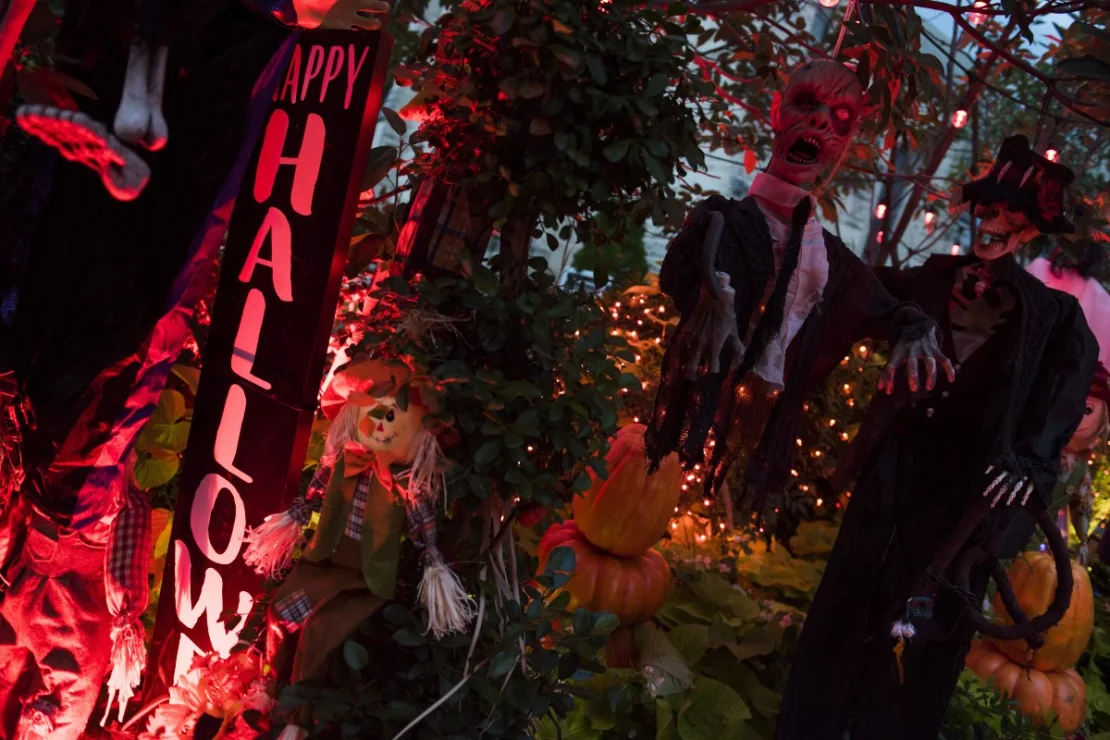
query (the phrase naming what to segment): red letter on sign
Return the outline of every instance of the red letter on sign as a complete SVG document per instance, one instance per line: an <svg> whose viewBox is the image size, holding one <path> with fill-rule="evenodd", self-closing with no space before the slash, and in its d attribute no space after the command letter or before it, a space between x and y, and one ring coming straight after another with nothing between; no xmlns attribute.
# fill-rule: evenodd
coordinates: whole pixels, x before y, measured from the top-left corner
<svg viewBox="0 0 1110 740"><path fill-rule="evenodd" d="M274 290L279 299L284 302L293 302L291 274L291 229L287 217L279 210L271 206L253 241L252 245L239 276L241 282L250 283L255 265L263 265L271 268ZM270 238L272 260L262 259L259 254L268 234Z"/></svg>
<svg viewBox="0 0 1110 740"><path fill-rule="evenodd" d="M295 171L291 197L291 203L294 210L301 215L311 215L312 200L321 165L325 139L325 126L322 117L315 113L308 114L305 124L305 132L298 155L294 157L282 157L289 127L289 115L284 111L279 109L273 111L267 124L255 176L252 196L259 204L270 198L278 169L283 164L294 165Z"/></svg>

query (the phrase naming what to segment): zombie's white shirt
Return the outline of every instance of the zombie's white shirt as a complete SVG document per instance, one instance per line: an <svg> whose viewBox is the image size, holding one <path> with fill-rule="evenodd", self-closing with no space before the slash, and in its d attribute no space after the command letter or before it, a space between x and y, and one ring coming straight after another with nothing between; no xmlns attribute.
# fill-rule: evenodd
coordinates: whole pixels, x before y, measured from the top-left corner
<svg viewBox="0 0 1110 740"><path fill-rule="evenodd" d="M775 263L775 277L769 280L762 305L766 304L776 282L791 233L791 223L780 221L778 216L763 207L761 198L791 210L805 197L810 197L814 204L809 219L805 227L797 266L788 283L784 305L783 322L777 334L769 343L753 368L753 372L769 384L781 390L783 386L783 373L787 349L814 307L819 303L828 279L829 266L822 228L815 218L816 202L809 192L766 173L758 173L750 187L749 195L758 196L755 201L766 219L772 240ZM752 323L745 338L745 346L750 344L752 334L763 312L753 311Z"/></svg>

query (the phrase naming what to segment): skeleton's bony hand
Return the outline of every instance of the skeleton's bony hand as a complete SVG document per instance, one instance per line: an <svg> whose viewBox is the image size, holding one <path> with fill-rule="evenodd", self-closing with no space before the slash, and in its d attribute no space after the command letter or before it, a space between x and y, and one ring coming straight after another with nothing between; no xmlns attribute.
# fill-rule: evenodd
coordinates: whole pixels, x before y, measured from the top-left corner
<svg viewBox="0 0 1110 740"><path fill-rule="evenodd" d="M902 365L906 366L909 387L912 392L917 392L920 386L918 362L924 362L926 374L926 390L933 390L937 379L937 363L942 366L950 383L955 381L955 371L951 363L941 350L937 341L935 328L931 328L925 336L917 339L899 341L894 347L889 360L879 380L878 389L888 394L894 393L896 372Z"/></svg>
<svg viewBox="0 0 1110 740"><path fill-rule="evenodd" d="M1008 506L1019 500L1019 506L1025 506L1034 488L1032 481L1025 477L1011 472L999 470L992 465L986 469L986 476L994 476L982 495L986 498L993 497L990 502L991 508L996 508L1005 497L1005 505Z"/></svg>
<svg viewBox="0 0 1110 740"><path fill-rule="evenodd" d="M383 0L293 0L297 26L308 29L322 28L326 29L349 30L353 29L376 30L381 27L381 21L374 16L390 13L391 4Z"/></svg>
<svg viewBox="0 0 1110 740"><path fill-rule="evenodd" d="M735 311L735 291L730 285L730 278L726 273L716 272L716 296L710 286L702 285L699 300L692 317L684 329L691 348L691 355L686 367L687 379L696 380L701 364L708 358L708 373L720 373L720 357L726 344L732 349L732 360L729 372L735 369L744 353L744 347L739 337Z"/></svg>

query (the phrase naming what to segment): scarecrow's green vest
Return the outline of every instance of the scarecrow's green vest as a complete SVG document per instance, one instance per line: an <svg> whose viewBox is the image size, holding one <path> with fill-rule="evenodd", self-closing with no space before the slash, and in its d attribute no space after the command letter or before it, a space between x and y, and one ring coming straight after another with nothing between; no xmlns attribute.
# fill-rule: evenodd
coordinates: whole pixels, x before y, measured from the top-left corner
<svg viewBox="0 0 1110 740"><path fill-rule="evenodd" d="M304 551L303 558L313 562L325 561L333 555L343 538L353 502L356 485L362 476L370 476L371 482L362 525L361 554L361 567L367 586L373 594L387 600L394 598L405 510L401 496L382 485L369 468L358 476L348 477L344 476L344 461L340 459L335 463L322 506L317 531Z"/></svg>

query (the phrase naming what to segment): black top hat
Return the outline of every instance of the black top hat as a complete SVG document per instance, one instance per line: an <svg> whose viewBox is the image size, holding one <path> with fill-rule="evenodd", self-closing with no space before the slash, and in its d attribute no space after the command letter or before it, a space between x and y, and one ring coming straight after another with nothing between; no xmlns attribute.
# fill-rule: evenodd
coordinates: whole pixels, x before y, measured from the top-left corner
<svg viewBox="0 0 1110 740"><path fill-rule="evenodd" d="M1075 230L1066 206L1066 189L1075 177L1070 168L1048 160L1030 149L1029 140L1023 135L1015 135L1004 140L995 163L987 176L962 186L962 200L973 205L988 205L1005 202L1011 210L1022 211L1043 234L1071 233Z"/></svg>

